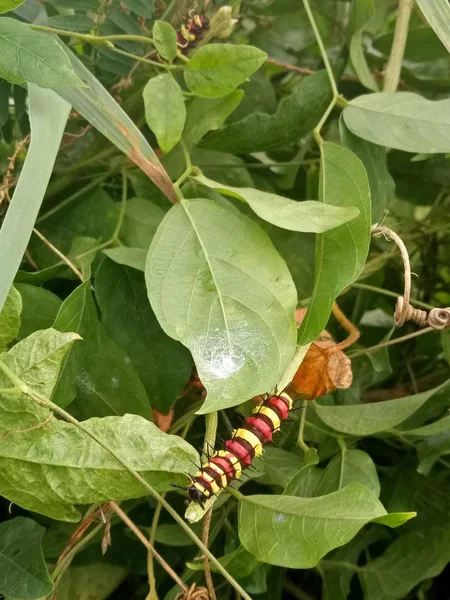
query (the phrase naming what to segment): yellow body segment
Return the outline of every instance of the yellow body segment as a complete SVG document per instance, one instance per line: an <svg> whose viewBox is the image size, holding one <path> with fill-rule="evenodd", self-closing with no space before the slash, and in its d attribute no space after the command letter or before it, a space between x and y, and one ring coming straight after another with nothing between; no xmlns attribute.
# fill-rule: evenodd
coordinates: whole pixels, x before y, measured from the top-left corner
<svg viewBox="0 0 450 600"><path fill-rule="evenodd" d="M289 410L291 410L293 406L293 402L292 398L286 393L284 392L278 395L281 397L282 397L288 401Z"/></svg>
<svg viewBox="0 0 450 600"><path fill-rule="evenodd" d="M252 447L254 449L255 457L257 457L261 455L263 451L263 447L261 442L257 436L252 432L244 428L239 428L236 432L234 437L238 437L243 439L247 441Z"/></svg>
<svg viewBox="0 0 450 600"><path fill-rule="evenodd" d="M197 481L196 480L193 484L196 489L203 493L205 497L209 498L211 494L210 495L210 491L199 482Z"/></svg>
<svg viewBox="0 0 450 600"><path fill-rule="evenodd" d="M203 471L202 476L203 479L210 484L211 487L214 494L217 494L220 490L221 488L214 477L211 476L207 473Z"/></svg>
<svg viewBox="0 0 450 600"><path fill-rule="evenodd" d="M222 484L222 488L227 486L228 480L226 475L222 468L218 465L214 463L209 462L204 465L204 469L205 468L209 467L210 468L216 472L220 478Z"/></svg>
<svg viewBox="0 0 450 600"><path fill-rule="evenodd" d="M261 414L267 416L270 420L272 424L273 428L274 431L278 429L280 426L281 422L278 416L275 411L271 408L267 406L260 406L262 407L257 407L254 412L254 414Z"/></svg>

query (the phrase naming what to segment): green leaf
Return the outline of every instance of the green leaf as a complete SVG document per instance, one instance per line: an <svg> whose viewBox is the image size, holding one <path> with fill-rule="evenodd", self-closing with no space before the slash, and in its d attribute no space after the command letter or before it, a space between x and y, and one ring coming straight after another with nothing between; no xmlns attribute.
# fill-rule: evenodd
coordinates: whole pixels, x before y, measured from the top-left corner
<svg viewBox="0 0 450 600"><path fill-rule="evenodd" d="M44 26L83 33L87 33L96 28L96 24L91 18L86 15L71 14L65 15L60 14L49 18L45 21Z"/></svg>
<svg viewBox="0 0 450 600"><path fill-rule="evenodd" d="M243 90L236 90L222 98L214 99L195 98L188 104L186 122L183 134L183 138L188 146L196 144L204 135L210 131L219 129L225 122L228 117L240 104L244 96Z"/></svg>
<svg viewBox="0 0 450 600"><path fill-rule="evenodd" d="M72 292L68 298L62 303L54 324L54 328L61 332L74 331L81 337L81 341L74 346L65 357L58 382L53 394L52 401L60 406L64 407L71 403L75 397L76 393L75 381L83 367L89 363L94 357L98 349L97 332L97 311L91 294L90 281L82 284Z"/></svg>
<svg viewBox="0 0 450 600"><path fill-rule="evenodd" d="M450 546L448 542L450 534L450 525L446 523L438 527L429 528L425 531L418 530L402 535L391 544L383 555L371 561L359 570L358 574L364 591L364 600L400 600L408 596L410 591L420 582L435 577L443 570L450 559Z"/></svg>
<svg viewBox="0 0 450 600"><path fill-rule="evenodd" d="M103 562L94 562L90 564L85 564L78 566L73 566L73 564L68 568L58 586L58 600L106 600L116 590L126 577L128 572L125 567L118 564L111 564Z"/></svg>
<svg viewBox="0 0 450 600"><path fill-rule="evenodd" d="M332 304L341 291L357 279L364 266L369 249L371 220L370 191L367 176L363 164L350 150L326 141L321 147L321 173L319 197L321 201L328 205L356 207L359 211L359 216L348 223L318 236L316 246L315 277L314 288L309 308L299 330L299 346L308 343L316 339L325 327L331 312Z"/></svg>
<svg viewBox="0 0 450 600"><path fill-rule="evenodd" d="M375 465L372 459L367 453L357 449L345 449L344 451L334 456L324 471L322 478L314 492L314 496L321 496L343 488L349 484L354 483L359 483L368 489L378 498L380 494L380 485Z"/></svg>
<svg viewBox="0 0 450 600"><path fill-rule="evenodd" d="M399 512L395 513L391 513L377 518L372 520L372 522L380 524L385 525L391 528L395 528L402 525L411 519L417 516L417 512Z"/></svg>
<svg viewBox="0 0 450 600"><path fill-rule="evenodd" d="M440 457L450 454L450 430L448 429L441 434L425 437L416 447L419 460L417 471L422 474L427 475Z"/></svg>
<svg viewBox="0 0 450 600"><path fill-rule="evenodd" d="M330 205L315 201L297 201L255 189L226 186L202 176L194 178L200 183L208 186L226 195L237 198L248 203L252 209L260 218L281 228L293 231L312 233L320 233L339 226L359 216L359 209L354 206L343 207Z"/></svg>
<svg viewBox="0 0 450 600"><path fill-rule="evenodd" d="M154 0L125 0L124 4L128 6L131 11L138 15L142 17L148 18L152 17L154 8Z"/></svg>
<svg viewBox="0 0 450 600"><path fill-rule="evenodd" d="M380 222L384 215L386 210L394 198L394 192L395 186L394 181L388 170L386 149L380 146L371 143L351 133L346 126L343 118L341 117L339 124L342 145L352 151L362 162L364 166L368 177L371 197L372 219L375 223Z"/></svg>
<svg viewBox="0 0 450 600"><path fill-rule="evenodd" d="M189 89L198 96L206 98L216 98L227 95L250 76L266 61L268 55L257 48L245 45L221 44L209 44L198 49L192 56L184 72L185 81Z"/></svg>
<svg viewBox="0 0 450 600"><path fill-rule="evenodd" d="M11 444L10 436L0 440L0 493L11 501L26 509L41 513L58 520L75 521L80 520L80 514L73 505L80 504L102 503L112 499L116 501L145 496L148 492L102 447L74 425L61 421L55 421L43 428L22 433ZM186 483L186 476L182 473L193 471L192 461L196 464L199 459L195 450L180 437L163 433L152 423L137 415L127 415L120 417L92 418L82 424L107 443L154 487L160 491L170 490L170 483Z"/></svg>
<svg viewBox="0 0 450 600"><path fill-rule="evenodd" d="M28 284L16 283L15 286L22 298L22 305L21 322L18 339L23 339L38 330L50 328L54 322L62 302L59 297L44 288Z"/></svg>
<svg viewBox="0 0 450 600"><path fill-rule="evenodd" d="M64 357L75 340L79 339L79 335L72 333L63 334L53 329L35 332L24 340L15 345L2 359L7 366L28 385L45 396L50 397L56 384ZM50 415L49 411L41 407L23 395L15 395L5 394L0 397L0 431L20 430L35 426L45 421ZM0 371L0 388L6 388L11 387L11 383L4 373Z"/></svg>
<svg viewBox="0 0 450 600"><path fill-rule="evenodd" d="M32 520L24 517L17 517L11 520L0 523L0 594L11 596L18 600L33 600L37 598L46 597L52 592L53 584L47 569L42 551L41 542L45 529Z"/></svg>
<svg viewBox="0 0 450 600"><path fill-rule="evenodd" d="M275 114L254 113L235 123L228 125L222 130L212 134L201 143L202 147L238 154L243 154L267 150L285 145L304 136L316 126L331 100L331 93L327 76L325 72L321 71L305 79L292 94L281 100Z"/></svg>
<svg viewBox="0 0 450 600"><path fill-rule="evenodd" d="M352 539L365 524L376 518L387 514L383 506L372 492L358 484L351 484L342 490L316 498L300 498L288 496L274 496L261 495L247 496L239 501L239 536L243 547L260 560L267 563L294 569L314 568L322 557L335 548L343 545Z"/></svg>
<svg viewBox="0 0 450 600"><path fill-rule="evenodd" d="M9 208L3 222L0 232L0 256L8 256L8 261L0 270L0 311L10 289L25 252L37 215L49 181L67 119L70 111L70 105L61 99L53 92L49 90L44 90L34 85L29 85L30 120L31 124L31 142L24 165ZM15 227L15 223L20 223L20 228ZM40 177L35 177L38 172Z"/></svg>
<svg viewBox="0 0 450 600"><path fill-rule="evenodd" d="M22 4L23 4L25 0L0 0L0 14L9 12L14 10Z"/></svg>
<svg viewBox="0 0 450 600"><path fill-rule="evenodd" d="M175 547L181 547L192 546L194 543L191 537L177 524L163 524L159 524L156 532L155 541L162 544ZM197 530L198 534L201 535L201 526L194 525L191 529Z"/></svg>
<svg viewBox="0 0 450 600"><path fill-rule="evenodd" d="M430 27L426 26L421 26L416 28L409 28L404 55L404 61L421 63L448 58L448 52ZM373 48L386 56L389 56L393 43L394 33L393 31L376 38L373 44Z"/></svg>
<svg viewBox="0 0 450 600"><path fill-rule="evenodd" d="M149 80L143 91L143 95L145 106L145 115L147 123L150 128L155 134L159 145L162 150L167 153L177 144L181 137L186 119L186 111L183 94L180 87L173 77L169 74L161 74Z"/></svg>
<svg viewBox="0 0 450 600"><path fill-rule="evenodd" d="M402 430L402 434L420 437L425 437L438 435L446 432L450 430L450 414L440 419L427 425L418 428L406 430Z"/></svg>
<svg viewBox="0 0 450 600"><path fill-rule="evenodd" d="M160 226L150 248L146 266L146 281L150 301L161 326L168 335L179 340L191 350L201 380L209 391L202 413L239 404L242 400L267 391L279 380L292 357L295 347L295 328L293 316L297 300L294 284L286 267L267 237L250 219L205 199L196 199L172 207Z"/></svg>
<svg viewBox="0 0 450 600"><path fill-rule="evenodd" d="M364 54L363 39L363 33L366 25L370 22L374 15L374 0L360 0L357 2L353 2L350 16L350 20L348 28L348 33L350 40L349 47L351 63L362 84L372 91L378 91L379 87L371 71Z"/></svg>
<svg viewBox="0 0 450 600"><path fill-rule="evenodd" d="M443 392L448 388L450 380L435 388L412 396L368 404L333 406L316 405L316 412L322 421L335 430L357 436L364 436L388 430L399 425L423 405L429 399Z"/></svg>
<svg viewBox="0 0 450 600"><path fill-rule="evenodd" d="M124 246L119 246L121 247L103 250L103 253L116 263L136 269L140 271L145 271L145 264L147 252L140 248L131 248Z"/></svg>
<svg viewBox="0 0 450 600"><path fill-rule="evenodd" d="M124 349L139 375L152 405L162 412L167 413L181 390L187 383L191 374L192 364L189 354L182 345L170 339L162 329L148 302L143 275L136 270L124 267L105 259L97 270L96 279L96 296L102 316L102 320L107 330L116 343Z"/></svg>
<svg viewBox="0 0 450 600"><path fill-rule="evenodd" d="M450 100L431 101L411 92L403 92L387 93L383 92L359 97L351 101L350 105L344 109L344 117L346 125L355 135L376 144L409 152L418 153L443 153L450 152L450 120L449 116Z"/></svg>
<svg viewBox="0 0 450 600"><path fill-rule="evenodd" d="M446 0L436 0L430 3L426 0L416 0L417 5L436 34L450 53L450 6Z"/></svg>
<svg viewBox="0 0 450 600"><path fill-rule="evenodd" d="M304 457L303 464L299 470L288 483L285 488L283 494L288 496L313 497L318 484L321 479L323 473L323 469L313 468L319 463L319 457L315 448L310 448Z"/></svg>
<svg viewBox="0 0 450 600"><path fill-rule="evenodd" d="M76 380L77 397L76 404L84 418L111 416L121 416L127 413L139 415L152 421L152 413L146 391L139 377L128 356L105 332L101 326L97 331L97 352L88 363L84 365L78 374Z"/></svg>
<svg viewBox="0 0 450 600"><path fill-rule="evenodd" d="M152 35L155 46L158 52L162 58L168 61L173 61L176 57L178 48L177 45L177 35L175 30L169 23L160 20L156 20L153 26Z"/></svg>
<svg viewBox="0 0 450 600"><path fill-rule="evenodd" d="M124 221L121 232L121 241L128 246L139 248L147 251L159 225L164 217L166 213L161 207L146 199L142 198L131 198L127 203Z"/></svg>
<svg viewBox="0 0 450 600"><path fill-rule="evenodd" d="M22 83L27 82L36 84L44 88L79 86L84 85L74 73L66 54L55 40L47 35L32 30L22 23L15 19L3 17L0 22L0 76L13 83Z"/></svg>
<svg viewBox="0 0 450 600"><path fill-rule="evenodd" d="M18 290L12 287L9 291L2 309L0 311L0 353L7 347L7 345L18 337L21 324L22 300L21 296Z"/></svg>

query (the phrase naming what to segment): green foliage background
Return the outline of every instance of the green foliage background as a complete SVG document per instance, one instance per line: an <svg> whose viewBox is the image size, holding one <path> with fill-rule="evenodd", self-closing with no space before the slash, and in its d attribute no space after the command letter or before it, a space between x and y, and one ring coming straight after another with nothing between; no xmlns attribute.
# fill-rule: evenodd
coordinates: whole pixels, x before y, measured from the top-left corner
<svg viewBox="0 0 450 600"><path fill-rule="evenodd" d="M170 484L185 485L202 458L197 449L220 443L250 410L247 399L287 384L307 349L325 327L340 341L347 334L330 316L334 299L362 333L351 350L353 385L308 403L292 415L240 490L225 491L213 504L208 553L217 598L364 600L440 599L447 597L450 521L449 483L450 331L422 332L415 323L396 328L392 315L396 296L403 294L403 265L397 248L384 237L371 237L371 227L381 222L399 234L408 248L413 273L412 304L424 310L450 305L449 298L450 8L446 0L314 0L245 0L230 3L144 0L0 0L0 222L0 594L7 600L174 600L181 589L107 503L114 500L162 555L186 588L205 585L200 507L189 505L184 521L184 498ZM175 31L195 16L193 10L209 17L209 26L182 54ZM297 333L295 307L310 308ZM194 364L207 394L191 379ZM168 433L157 427L168 413ZM90 526L78 536L81 519Z"/></svg>

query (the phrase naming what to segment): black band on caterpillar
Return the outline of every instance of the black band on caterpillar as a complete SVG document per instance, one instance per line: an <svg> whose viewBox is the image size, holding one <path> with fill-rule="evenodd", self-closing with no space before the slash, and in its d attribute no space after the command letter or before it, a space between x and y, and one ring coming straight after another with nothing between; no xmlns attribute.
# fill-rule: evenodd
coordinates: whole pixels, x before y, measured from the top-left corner
<svg viewBox="0 0 450 600"><path fill-rule="evenodd" d="M293 403L288 394L284 393L278 395L271 395L255 408L251 416L247 417L243 426L235 431L233 438L225 442L223 449L214 452L209 459L191 479L189 486L185 488L191 501L202 505L211 497L227 486L232 480L240 478L243 470L249 467L254 457L260 456L263 452L263 446L272 441L273 433L279 429L281 423L287 419Z"/></svg>

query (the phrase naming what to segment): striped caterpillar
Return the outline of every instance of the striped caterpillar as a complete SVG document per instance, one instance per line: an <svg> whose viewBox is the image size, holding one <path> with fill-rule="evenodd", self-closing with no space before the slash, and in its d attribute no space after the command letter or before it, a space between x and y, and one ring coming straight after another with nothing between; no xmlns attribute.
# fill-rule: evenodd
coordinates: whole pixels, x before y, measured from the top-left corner
<svg viewBox="0 0 450 600"><path fill-rule="evenodd" d="M192 478L189 484L185 489L191 501L203 506L206 501L221 490L229 485L233 480L241 477L242 471L249 466L254 458L260 456L263 452L263 446L272 441L273 433L279 429L282 422L286 420L293 404L292 398L286 393L268 395L253 411L251 416L247 417L243 426L235 431L232 438L224 443L223 449L215 451Z"/></svg>

